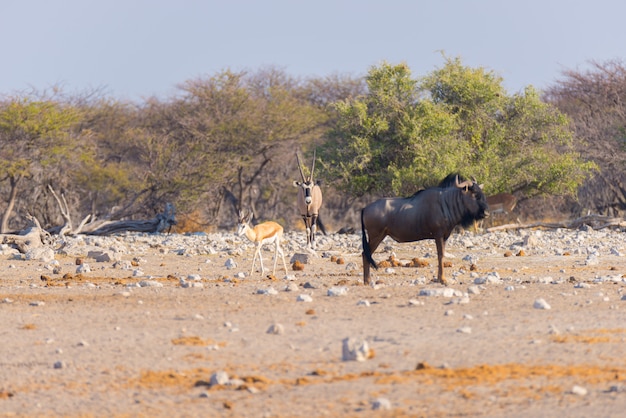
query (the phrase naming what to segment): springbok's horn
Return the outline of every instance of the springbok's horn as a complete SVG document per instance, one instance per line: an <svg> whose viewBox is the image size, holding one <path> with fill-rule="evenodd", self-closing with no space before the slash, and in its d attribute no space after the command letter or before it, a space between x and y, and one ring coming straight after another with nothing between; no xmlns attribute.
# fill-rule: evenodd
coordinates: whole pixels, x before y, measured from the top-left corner
<svg viewBox="0 0 626 418"><path fill-rule="evenodd" d="M297 152L296 151L296 155L298 166L301 176L303 182L306 182L306 180L303 172L301 163Z"/></svg>
<svg viewBox="0 0 626 418"><path fill-rule="evenodd" d="M314 172L316 157L316 150L314 150L314 154L313 159L310 176L311 178L311 182L315 181L314 180Z"/></svg>

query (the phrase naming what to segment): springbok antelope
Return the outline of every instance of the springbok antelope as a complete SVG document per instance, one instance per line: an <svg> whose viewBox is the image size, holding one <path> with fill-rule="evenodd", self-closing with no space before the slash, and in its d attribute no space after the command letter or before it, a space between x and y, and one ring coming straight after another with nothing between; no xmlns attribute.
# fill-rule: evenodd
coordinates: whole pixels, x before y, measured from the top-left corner
<svg viewBox="0 0 626 418"><path fill-rule="evenodd" d="M298 210L304 222L307 236L307 246L315 249L315 236L317 224L319 225L322 232L326 234L325 229L319 218L319 211L323 201L321 189L318 183L314 183L314 172L316 155L314 150L313 161L309 176L305 177L297 151L296 156L302 181L294 181L293 185L298 188L297 201Z"/></svg>
<svg viewBox="0 0 626 418"><path fill-rule="evenodd" d="M249 240L256 244L256 248L252 263L251 276L253 273L257 256L259 257L261 268L261 276L265 273L261 251L262 246L266 244L275 244L273 274L275 276L278 252L281 256L286 274L287 270L283 251L280 245L283 233L283 227L277 223L272 221L267 221L259 224L253 227L249 226L253 215L252 213L245 215L243 211L240 211L237 235L241 236L245 235Z"/></svg>

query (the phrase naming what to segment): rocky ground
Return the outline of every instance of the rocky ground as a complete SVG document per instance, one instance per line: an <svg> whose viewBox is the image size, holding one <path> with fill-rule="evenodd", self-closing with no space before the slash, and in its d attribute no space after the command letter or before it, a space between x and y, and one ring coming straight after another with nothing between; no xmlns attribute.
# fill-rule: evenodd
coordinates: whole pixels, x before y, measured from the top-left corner
<svg viewBox="0 0 626 418"><path fill-rule="evenodd" d="M42 251L21 255L4 246L0 258L0 307L2 351L0 362L0 416L62 416L66 417L187 416L261 417L374 416L518 416L619 417L626 409L626 245L623 232L608 229L502 232L452 235L447 246L447 288L431 281L436 275L436 254L433 241L405 244L386 241L373 257L392 262L374 272L374 285L362 285L359 235L332 235L320 238L317 252L303 250L303 234L286 234L287 275L279 261L276 275L249 275L254 247L234 234L148 235L68 239ZM292 271L291 261L295 254L304 264L304 270ZM272 252L263 251L265 267L271 269Z"/></svg>

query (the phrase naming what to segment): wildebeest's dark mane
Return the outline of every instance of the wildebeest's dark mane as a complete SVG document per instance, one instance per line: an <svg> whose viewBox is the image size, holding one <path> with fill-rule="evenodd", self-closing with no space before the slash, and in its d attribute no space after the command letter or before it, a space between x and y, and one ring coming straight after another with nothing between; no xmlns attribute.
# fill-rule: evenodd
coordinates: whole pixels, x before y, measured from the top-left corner
<svg viewBox="0 0 626 418"><path fill-rule="evenodd" d="M458 173L449 173L436 187L442 188L446 188L453 187L456 185L456 180L458 177L458 182L461 183L465 181L466 180L463 176Z"/></svg>
<svg viewBox="0 0 626 418"><path fill-rule="evenodd" d="M456 186L456 178L461 183L465 181L464 177L458 173L450 173L442 180L436 185L431 186L426 188L423 188L417 191L412 195L407 197L413 197L417 195L423 191L429 188L448 188Z"/></svg>

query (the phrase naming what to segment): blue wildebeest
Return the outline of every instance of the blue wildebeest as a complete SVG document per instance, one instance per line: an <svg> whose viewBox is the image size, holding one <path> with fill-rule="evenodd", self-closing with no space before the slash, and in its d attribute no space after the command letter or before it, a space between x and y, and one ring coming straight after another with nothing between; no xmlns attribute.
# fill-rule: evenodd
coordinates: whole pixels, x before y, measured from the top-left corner
<svg viewBox="0 0 626 418"><path fill-rule="evenodd" d="M323 202L321 189L318 183L314 182L315 154L314 151L313 161L309 176L305 177L299 157L296 151L296 156L302 181L294 181L293 185L298 188L297 201L298 210L303 219L305 225L307 237L307 246L315 249L315 236L317 224L321 231L326 234L325 229L319 218L319 211Z"/></svg>
<svg viewBox="0 0 626 418"><path fill-rule="evenodd" d="M459 182L458 176L453 176L452 186L446 187L449 183L450 175L437 187L420 190L410 197L400 198L384 198L371 203L361 211L364 284L370 284L370 264L377 269L377 265L371 255L387 235L399 242L411 242L427 239L435 239L438 257L438 279L441 283L446 284L443 271L443 259L446 241L457 225L468 226L475 221L489 216L488 207L482 188L475 180Z"/></svg>

